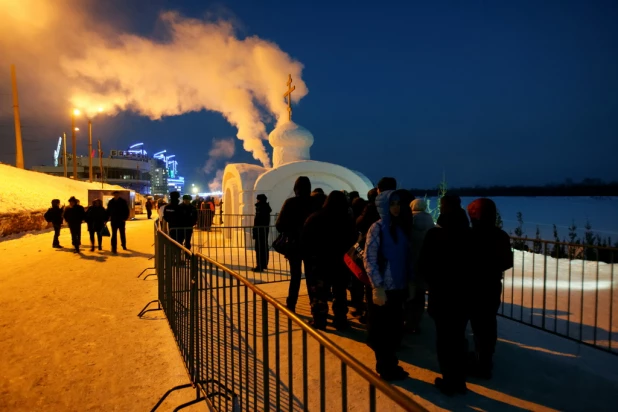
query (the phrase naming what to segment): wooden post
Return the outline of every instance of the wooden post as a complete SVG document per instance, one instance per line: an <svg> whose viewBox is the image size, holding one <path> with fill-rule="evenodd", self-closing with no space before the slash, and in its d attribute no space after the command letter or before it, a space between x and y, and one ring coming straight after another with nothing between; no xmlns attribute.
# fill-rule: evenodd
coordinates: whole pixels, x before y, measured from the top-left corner
<svg viewBox="0 0 618 412"><path fill-rule="evenodd" d="M11 65L11 75L12 81L13 101L14 119L15 127L16 151L16 167L24 170L23 146L22 141L20 119L17 84L16 77L16 70L14 65Z"/></svg>
<svg viewBox="0 0 618 412"><path fill-rule="evenodd" d="M67 154L66 137L66 133L63 133L63 162L64 176L65 178L68 177L67 164Z"/></svg>
<svg viewBox="0 0 618 412"><path fill-rule="evenodd" d="M88 147L89 147L88 151L89 165L89 182L92 183L93 181L93 169L92 138L92 123L91 119L88 119L88 127L89 143Z"/></svg>
<svg viewBox="0 0 618 412"><path fill-rule="evenodd" d="M77 163L76 142L75 120L75 115L73 112L71 115L72 141L72 153L73 175L73 179L77 181L78 180L77 173Z"/></svg>
<svg viewBox="0 0 618 412"><path fill-rule="evenodd" d="M98 144L99 162L100 171L102 190L104 185L103 180L103 168L102 155L101 144L100 140L98 140Z"/></svg>

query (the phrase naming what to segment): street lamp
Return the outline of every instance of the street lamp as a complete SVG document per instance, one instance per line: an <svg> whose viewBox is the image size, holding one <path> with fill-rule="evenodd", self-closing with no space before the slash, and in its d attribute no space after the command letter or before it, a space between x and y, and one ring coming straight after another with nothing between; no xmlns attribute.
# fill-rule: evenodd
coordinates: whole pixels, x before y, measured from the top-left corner
<svg viewBox="0 0 618 412"><path fill-rule="evenodd" d="M75 116L79 116L81 112L77 109L72 110L71 120L72 140L72 144L73 160L72 158L73 166L73 179L77 181L77 166L76 159L77 161L76 144L76 131L78 130L75 126Z"/></svg>
<svg viewBox="0 0 618 412"><path fill-rule="evenodd" d="M92 153L92 119L90 116L88 119L89 147L89 151L88 155L89 161L89 181L93 183L93 174ZM97 110L98 113L102 113L104 108L100 107Z"/></svg>
<svg viewBox="0 0 618 412"><path fill-rule="evenodd" d="M192 188L192 192L195 194L199 193L198 192L198 188L194 186Z"/></svg>

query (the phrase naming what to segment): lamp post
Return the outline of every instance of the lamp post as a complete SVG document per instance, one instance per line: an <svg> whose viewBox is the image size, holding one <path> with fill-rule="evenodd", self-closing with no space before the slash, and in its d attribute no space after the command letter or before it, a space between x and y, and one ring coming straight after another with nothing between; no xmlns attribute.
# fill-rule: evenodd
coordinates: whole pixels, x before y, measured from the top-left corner
<svg viewBox="0 0 618 412"><path fill-rule="evenodd" d="M78 109L74 109L71 116L72 143L72 152L73 174L73 179L77 181L77 166L76 139L75 116L77 116L81 113Z"/></svg>
<svg viewBox="0 0 618 412"><path fill-rule="evenodd" d="M89 180L92 184L93 180L93 159L92 150L93 152L92 145L92 118L88 117L88 127L89 143L88 147L89 147L88 151L89 163ZM100 113L104 110L102 108L98 108L98 112Z"/></svg>

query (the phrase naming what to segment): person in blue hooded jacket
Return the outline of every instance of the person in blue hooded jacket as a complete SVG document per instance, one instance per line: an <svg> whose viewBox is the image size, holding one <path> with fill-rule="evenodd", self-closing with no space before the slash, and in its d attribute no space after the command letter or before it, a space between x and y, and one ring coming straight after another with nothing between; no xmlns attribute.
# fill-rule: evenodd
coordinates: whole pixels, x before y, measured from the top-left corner
<svg viewBox="0 0 618 412"><path fill-rule="evenodd" d="M374 350L376 358L376 370L384 380L390 381L406 379L409 375L398 363L396 352L402 338L404 322L404 304L407 298L408 286L411 276L411 264L409 256L409 239L410 231L401 214L401 196L395 191L380 192L375 203L381 218L370 227L365 247L364 264L372 286L372 298L368 306L368 344Z"/></svg>

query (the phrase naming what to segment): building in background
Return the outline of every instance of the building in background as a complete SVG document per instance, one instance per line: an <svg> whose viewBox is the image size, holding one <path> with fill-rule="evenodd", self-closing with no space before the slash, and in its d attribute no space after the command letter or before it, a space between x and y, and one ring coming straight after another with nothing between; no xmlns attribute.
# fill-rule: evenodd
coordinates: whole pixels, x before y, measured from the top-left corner
<svg viewBox="0 0 618 412"><path fill-rule="evenodd" d="M181 192L184 188L184 178L177 174L178 161L172 160L175 156L166 156L164 150L150 157L145 150L142 142L131 146L126 150L110 150L107 157L102 158L103 171L99 166L99 158L92 153L93 175L93 180L121 186L135 191L141 194L164 195L175 189ZM64 176L64 161L59 144L54 153L54 166L36 166L31 169L35 171L57 176ZM89 158L85 156L78 156L76 160L77 164L78 179L86 181L89 179ZM67 154L67 169L72 171L73 163L72 155Z"/></svg>

